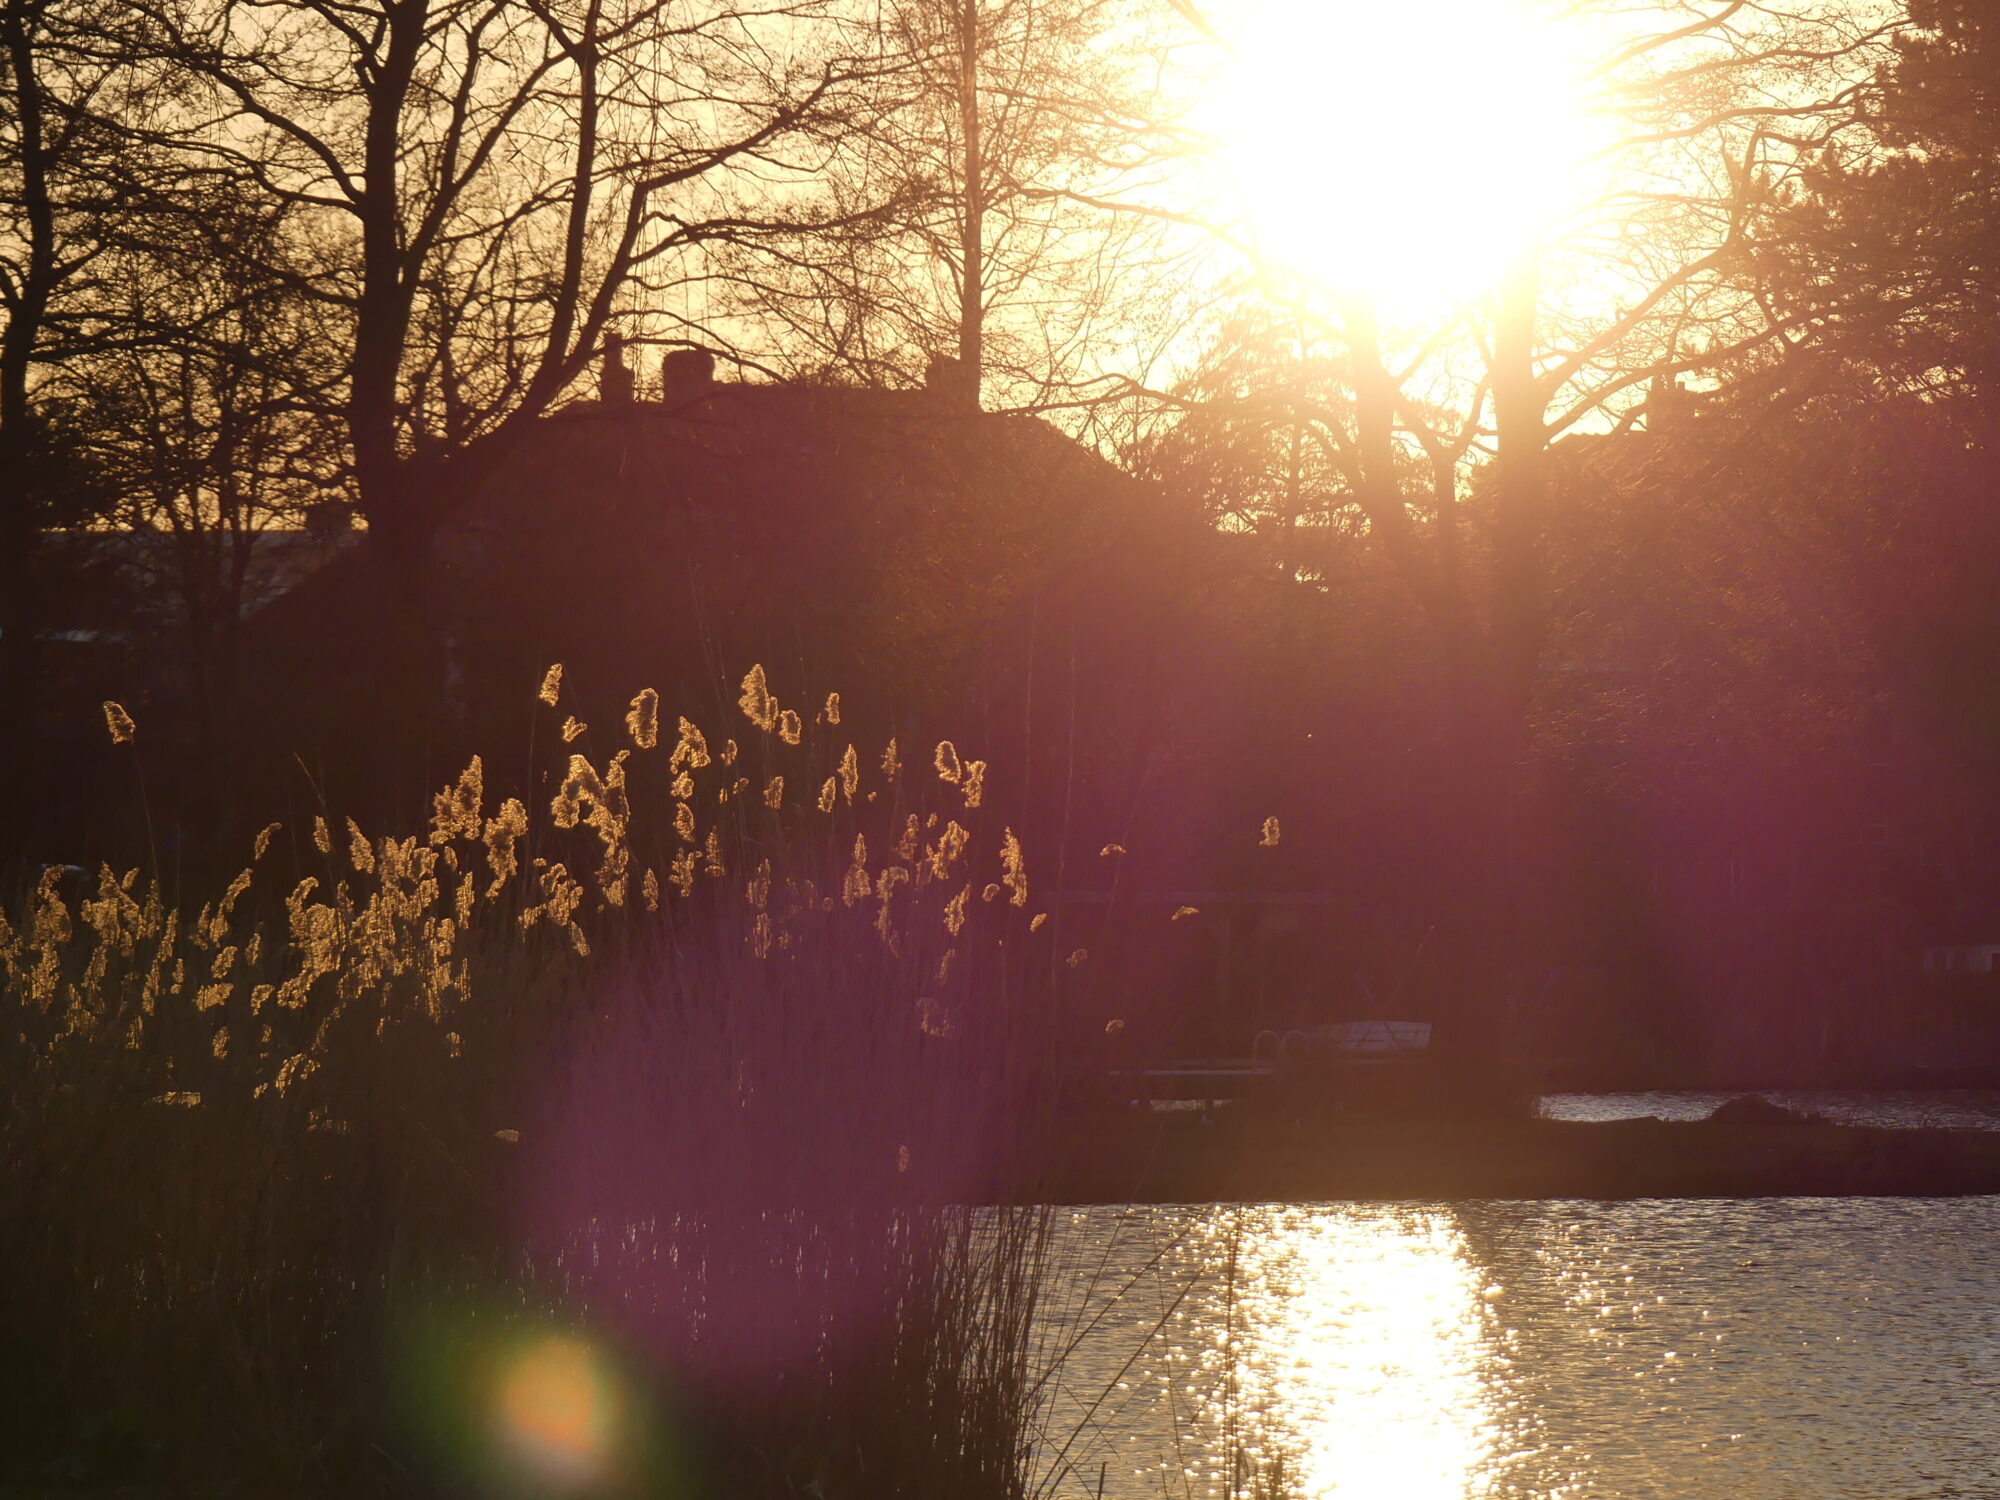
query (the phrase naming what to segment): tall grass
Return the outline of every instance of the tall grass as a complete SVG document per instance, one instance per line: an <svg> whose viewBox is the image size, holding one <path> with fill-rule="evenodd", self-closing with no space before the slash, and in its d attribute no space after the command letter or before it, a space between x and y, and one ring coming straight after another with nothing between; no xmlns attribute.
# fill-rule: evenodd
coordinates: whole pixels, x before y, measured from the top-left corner
<svg viewBox="0 0 2000 1500"><path fill-rule="evenodd" d="M249 867L207 906L173 911L139 872L104 870L82 890L52 871L0 932L0 1058L8 1103L0 1128L0 1445L19 1478L228 1490L430 1492L482 1485L496 1474L551 1492L691 1489L753 1495L1021 1495L1040 1387L1030 1332L1050 1227L1043 1209L974 1208L1031 1159L1058 1034L1026 860L1011 830L984 823L984 765L945 745L919 755L848 743L835 697L804 713L776 702L760 668L746 677L732 724L666 724L650 691L633 699L615 754L591 756L553 668L542 689L558 757L544 806L488 797L480 760L438 794L428 830L383 837L328 812L307 828L264 830ZM137 752L144 729L111 720Z"/></svg>

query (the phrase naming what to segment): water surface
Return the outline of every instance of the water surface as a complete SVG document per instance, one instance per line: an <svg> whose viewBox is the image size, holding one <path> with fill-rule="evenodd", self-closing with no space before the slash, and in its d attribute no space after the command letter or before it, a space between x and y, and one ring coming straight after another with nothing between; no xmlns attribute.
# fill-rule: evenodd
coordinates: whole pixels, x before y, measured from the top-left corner
<svg viewBox="0 0 2000 1500"><path fill-rule="evenodd" d="M1044 1336L1061 1362L1039 1458L1049 1490L1067 1496L1211 1496L1256 1492L1361 1500L1468 1500L1472 1497L1603 1497L1612 1500L1879 1500L2000 1495L2000 1198L1101 1207L1064 1212Z"/></svg>

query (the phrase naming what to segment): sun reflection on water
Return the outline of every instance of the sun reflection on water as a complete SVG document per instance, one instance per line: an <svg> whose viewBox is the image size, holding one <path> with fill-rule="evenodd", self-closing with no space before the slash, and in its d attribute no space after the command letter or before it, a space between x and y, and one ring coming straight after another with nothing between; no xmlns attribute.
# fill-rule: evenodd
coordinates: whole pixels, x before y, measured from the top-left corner
<svg viewBox="0 0 2000 1500"><path fill-rule="evenodd" d="M1497 1353L1489 1347L1491 1288L1472 1259L1458 1227L1442 1213L1342 1213L1282 1208L1255 1211L1248 1222L1224 1231L1236 1235L1237 1314L1243 1347L1237 1377L1241 1399L1280 1439L1299 1494L1358 1500L1457 1500L1487 1492L1483 1478L1500 1442L1500 1411L1484 1372Z"/></svg>
<svg viewBox="0 0 2000 1500"><path fill-rule="evenodd" d="M1069 1500L1831 1500L1932 1493L1994 1494L2000 1441L2000 1202L1981 1199L1564 1200L1434 1204L1104 1206L1077 1210L1061 1231L1046 1315L1072 1333L1051 1403L1038 1492Z"/></svg>
<svg viewBox="0 0 2000 1500"><path fill-rule="evenodd" d="M1521 1399L1512 1295L1501 1287L1484 1234L1451 1206L1322 1204L1082 1210L1064 1243L1079 1254L1044 1308L1053 1321L1087 1330L1066 1355L1051 1407L1050 1492L1122 1500L1180 1496L1187 1500L1476 1500L1563 1493L1568 1462L1545 1451L1540 1421ZM1540 1476L1535 1488L1520 1488L1530 1468Z"/></svg>

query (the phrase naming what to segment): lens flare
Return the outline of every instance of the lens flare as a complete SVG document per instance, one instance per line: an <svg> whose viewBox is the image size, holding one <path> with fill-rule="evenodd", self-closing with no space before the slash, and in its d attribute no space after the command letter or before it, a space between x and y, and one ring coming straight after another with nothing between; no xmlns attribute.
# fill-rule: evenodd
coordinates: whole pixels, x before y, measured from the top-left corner
<svg viewBox="0 0 2000 1500"><path fill-rule="evenodd" d="M588 1344L572 1337L548 1336L517 1352L504 1367L499 1386L496 1420L502 1450L553 1489L572 1492L588 1489L606 1479L617 1434L619 1412L615 1385L597 1352Z"/></svg>

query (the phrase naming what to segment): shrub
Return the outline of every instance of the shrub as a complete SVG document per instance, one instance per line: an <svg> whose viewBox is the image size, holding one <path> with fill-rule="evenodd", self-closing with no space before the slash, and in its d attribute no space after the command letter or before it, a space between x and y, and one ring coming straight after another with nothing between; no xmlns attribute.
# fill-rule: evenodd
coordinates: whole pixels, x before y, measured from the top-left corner
<svg viewBox="0 0 2000 1500"><path fill-rule="evenodd" d="M480 759L437 795L426 833L381 837L326 813L308 830L265 829L248 868L199 911L174 911L138 873L104 870L81 892L52 870L0 936L0 1054L10 1103L0 1133L0 1295L10 1337L0 1441L25 1476L241 1489L439 1489L526 1464L550 1489L718 1486L740 1494L1018 1495L1039 1391L1030 1333L1049 1224L1039 1208L973 1208L1031 1157L1056 1036L1020 843L982 824L983 766L947 746L906 766L894 743L866 758L844 737L837 696L807 719L773 700L760 668L742 683L743 742L681 719L668 731L650 691L633 699L618 752L593 760L585 728L567 719L546 807L488 797ZM540 694L553 716L563 702L557 667Z"/></svg>

